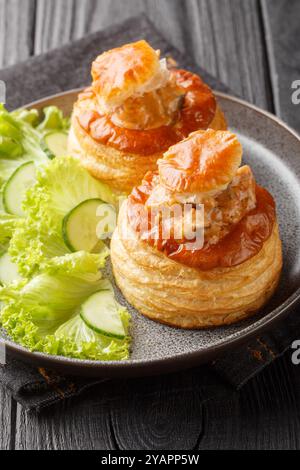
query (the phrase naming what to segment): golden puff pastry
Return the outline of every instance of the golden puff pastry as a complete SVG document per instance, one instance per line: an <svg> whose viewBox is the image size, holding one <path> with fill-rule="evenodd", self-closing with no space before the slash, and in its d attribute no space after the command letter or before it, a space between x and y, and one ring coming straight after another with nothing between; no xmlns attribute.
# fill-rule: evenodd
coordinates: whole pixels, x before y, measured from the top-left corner
<svg viewBox="0 0 300 470"><path fill-rule="evenodd" d="M156 162L169 147L185 138L193 131L200 129L227 129L227 123L212 91L196 74L168 66L166 59L160 59L160 53L152 48L147 42L142 40L101 54L92 64L92 86L80 94L74 106L69 143L69 152L80 158L83 164L95 177L103 180L119 191L128 192L141 181L146 171L156 169Z"/></svg>
<svg viewBox="0 0 300 470"><path fill-rule="evenodd" d="M148 173L139 187L134 189L121 208L118 224L113 236L111 247L111 257L116 281L127 300L140 312L151 319L176 327L193 329L231 324L250 316L259 310L273 294L279 281L282 265L282 250L273 198L265 189L258 186L249 166L238 167L242 156L242 149L236 137L228 132L198 131L166 153L164 158L158 162L159 170L155 173ZM200 200L204 207L204 237L202 246L189 250L187 239L162 239L160 229L163 222L161 218L155 219L145 225L143 219L148 220L149 210L154 207L174 206L174 200L185 206L191 200L193 208ZM178 171L175 178L168 179L168 187L164 186L164 177L171 174L166 170L172 161ZM213 166L228 170L214 173ZM194 168L188 177L188 168ZM197 191L190 192L194 184ZM202 180L206 173L206 182ZM214 145L215 153L211 152Z"/></svg>

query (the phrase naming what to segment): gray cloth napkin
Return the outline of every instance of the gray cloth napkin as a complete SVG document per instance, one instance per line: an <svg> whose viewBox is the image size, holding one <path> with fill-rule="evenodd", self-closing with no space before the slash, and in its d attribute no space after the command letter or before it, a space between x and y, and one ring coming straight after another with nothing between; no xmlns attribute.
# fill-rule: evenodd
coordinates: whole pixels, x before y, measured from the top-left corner
<svg viewBox="0 0 300 470"><path fill-rule="evenodd" d="M122 381L109 381L105 379L90 379L62 377L52 372L34 368L10 356L5 366L0 366L0 383L7 387L18 402L28 409L40 410L59 401L81 394L91 387L98 387L103 399L117 400L121 393L140 393L144 394L160 392L161 380L168 380L170 389L178 390L178 383L185 383L185 388L194 384L193 377L201 377L199 392L204 401L223 394L233 394L243 386L250 379L287 350L300 329L300 318L296 315L291 315L284 321L284 329L281 324L269 333L235 350L224 355L212 364L208 364L184 373L184 381L176 381L176 373L168 377ZM121 24L93 34L61 48L30 59L26 62L0 71L0 80L5 80L7 87L7 107L12 109L52 94L90 84L90 65L96 55L103 51L122 44L143 38L149 41L153 47L161 50L163 56L171 56L183 67L198 73L214 89L227 92L228 88L194 63L191 59L174 48L159 34L144 15L131 19Z"/></svg>

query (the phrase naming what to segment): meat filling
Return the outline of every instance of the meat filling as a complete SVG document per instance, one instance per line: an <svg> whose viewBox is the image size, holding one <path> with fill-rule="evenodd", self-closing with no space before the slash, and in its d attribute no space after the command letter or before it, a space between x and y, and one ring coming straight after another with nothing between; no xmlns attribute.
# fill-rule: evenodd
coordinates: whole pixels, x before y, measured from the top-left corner
<svg viewBox="0 0 300 470"><path fill-rule="evenodd" d="M159 183L159 175L155 176L156 181L153 181L154 187L153 191L146 204L149 210L156 211L156 223L156 227L158 221L165 233L169 230L172 238L179 242L185 239L192 239L192 234L204 227L204 244L207 246L216 244L231 231L232 227L240 221L249 212L256 207L255 182L253 174L249 166L245 165L237 170L236 174L231 182L226 189L208 194L199 194L191 195L182 193L178 194L170 192ZM163 212L162 208L171 207L170 217L162 217ZM197 211L202 211L201 216L197 215ZM175 206L183 208L180 210L176 210ZM183 210L188 204L189 210Z"/></svg>

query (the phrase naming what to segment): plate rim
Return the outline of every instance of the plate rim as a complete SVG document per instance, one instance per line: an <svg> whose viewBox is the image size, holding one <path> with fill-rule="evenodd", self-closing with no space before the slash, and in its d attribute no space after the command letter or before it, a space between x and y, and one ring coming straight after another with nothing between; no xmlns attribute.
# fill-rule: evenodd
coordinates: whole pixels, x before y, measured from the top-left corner
<svg viewBox="0 0 300 470"><path fill-rule="evenodd" d="M171 364L180 365L176 370L191 367L191 363L197 360L199 364L202 362L206 362L211 358L221 353L247 341L257 334L265 330L277 321L284 318L300 301L300 285L297 290L290 295L285 301L260 320L259 324L254 323L248 326L243 330L220 341L218 344L209 346L200 350L181 353L163 358L151 359L132 359L120 361L98 361L79 359L62 356L53 355L49 355L39 352L33 352L18 344L6 338L0 337L0 343L19 356L34 359L34 363L38 361L56 366L70 367L79 371L83 369L89 371L96 371L99 375L102 371L104 373L123 371L136 371L140 368L143 372L142 375L149 375L149 368L154 370L166 368ZM294 129L272 113L242 99L226 93L214 91L216 97L233 102L250 109L270 119L294 137L300 145L300 134ZM44 101L48 101L68 95L79 93L85 88L81 87L50 95L22 106L22 108L29 108L38 106Z"/></svg>

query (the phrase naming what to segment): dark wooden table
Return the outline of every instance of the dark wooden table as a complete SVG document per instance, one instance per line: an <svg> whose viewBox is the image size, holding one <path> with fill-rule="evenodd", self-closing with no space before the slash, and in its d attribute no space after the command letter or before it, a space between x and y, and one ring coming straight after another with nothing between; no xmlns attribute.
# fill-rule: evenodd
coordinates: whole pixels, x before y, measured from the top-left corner
<svg viewBox="0 0 300 470"><path fill-rule="evenodd" d="M300 132L300 106L291 103L292 82L300 78L300 0L50 0L0 0L0 68L23 60L32 55L41 53L136 14L145 12L169 41L183 51L189 51L198 63L227 84L233 90L245 99L277 114ZM92 391L83 397L55 407L39 415L26 412L12 400L6 391L0 389L0 449L279 449L300 449L300 367L293 366L289 352L246 386L238 396L229 400L219 399L202 405L195 387L181 394L169 392L168 378L162 379L159 397L134 398L128 393L119 403L101 402L98 391ZM178 374L177 381L185 380L184 375ZM202 378L194 377L194 384Z"/></svg>

